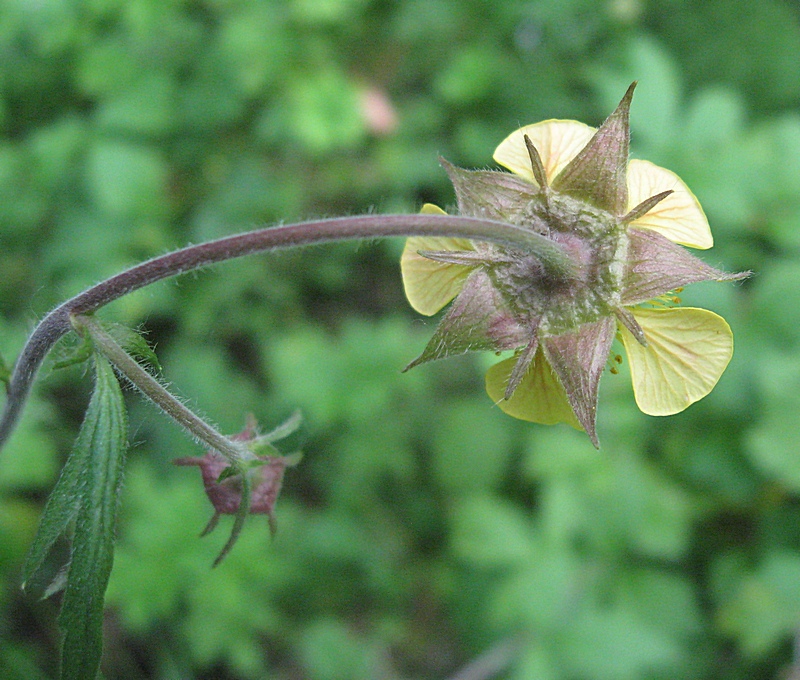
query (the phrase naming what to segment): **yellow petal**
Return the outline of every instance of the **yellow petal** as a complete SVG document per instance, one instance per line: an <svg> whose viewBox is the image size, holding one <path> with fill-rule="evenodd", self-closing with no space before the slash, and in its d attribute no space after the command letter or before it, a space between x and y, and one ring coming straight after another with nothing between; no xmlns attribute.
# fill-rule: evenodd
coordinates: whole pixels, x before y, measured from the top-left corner
<svg viewBox="0 0 800 680"><path fill-rule="evenodd" d="M509 400L504 399L506 386L518 357L513 357L494 365L487 371L485 380L487 393L500 409L509 415L519 419L548 425L563 422L582 430L570 406L563 388L539 348L530 368Z"/></svg>
<svg viewBox="0 0 800 680"><path fill-rule="evenodd" d="M420 214L448 214L443 210L434 204L428 203L424 203L420 210Z"/></svg>
<svg viewBox="0 0 800 680"><path fill-rule="evenodd" d="M547 179L550 183L566 165L576 156L592 137L596 130L580 122L568 120L549 120L520 128L507 137L497 148L494 154L494 161L518 175L536 184L531 167L530 157L524 141L524 134L528 136L540 155Z"/></svg>
<svg viewBox="0 0 800 680"><path fill-rule="evenodd" d="M708 310L693 308L654 309L632 308L632 313L644 332L648 345L644 348L625 327L619 326L629 361L635 397L640 410L649 415L670 415L680 412L709 393L716 384L731 359L733 348L733 340L731 330L723 318Z"/></svg>
<svg viewBox="0 0 800 680"><path fill-rule="evenodd" d="M412 237L407 239L401 258L401 270L406 297L413 308L420 313L429 316L438 312L459 293L465 279L472 269L466 266L439 262L419 256L418 251L454 251L475 250L469 239L432 237ZM434 204L425 204L420 212L426 214L446 214Z"/></svg>
<svg viewBox="0 0 800 680"><path fill-rule="evenodd" d="M628 167L627 179L628 187L628 210L632 209L650 197L667 190L674 191L642 217L632 222L635 226L654 230L676 243L699 249L712 248L713 240L707 218L698 200L681 179L670 171L643 160L630 160Z"/></svg>

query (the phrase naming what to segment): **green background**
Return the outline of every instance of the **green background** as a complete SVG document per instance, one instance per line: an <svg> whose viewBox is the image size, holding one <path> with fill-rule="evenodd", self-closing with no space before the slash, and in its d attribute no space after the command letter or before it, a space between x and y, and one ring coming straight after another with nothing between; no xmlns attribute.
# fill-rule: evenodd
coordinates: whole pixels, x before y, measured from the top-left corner
<svg viewBox="0 0 800 680"><path fill-rule="evenodd" d="M490 167L495 145L519 125L554 117L599 124L635 78L640 81L632 109L633 154L676 171L700 198L714 230L716 247L701 255L714 266L756 272L746 284L700 284L685 291L684 301L725 315L734 330L736 354L713 394L678 416L656 419L637 412L625 370L603 379L599 416L600 453L577 431L516 422L493 407L483 391L483 372L495 357L470 355L399 373L422 349L434 327L405 304L399 273L400 241L337 245L246 259L148 288L110 306L101 317L147 329L172 387L227 432L239 431L250 411L269 429L300 407L306 423L283 450L304 449L303 464L288 472L274 541L263 518L253 518L227 561L210 571L231 518L211 537L197 539L211 512L196 470L171 466L170 459L200 452L178 428L130 393L132 439L107 608L105 675L109 678L258 678L328 680L451 678L470 661L502 657L497 678L528 680L748 679L789 677L800 614L800 8L788 0L639 1L337 0L2 0L0 9L0 352L12 360L36 320L58 302L131 264L182 245L281 221L364 212L415 212L425 200L447 205L455 199L436 156L466 167ZM81 367L55 371L45 368L20 427L0 460L0 667L3 678L52 678L57 668L57 601L38 601L19 592L19 572L42 506L78 428L91 386Z"/></svg>

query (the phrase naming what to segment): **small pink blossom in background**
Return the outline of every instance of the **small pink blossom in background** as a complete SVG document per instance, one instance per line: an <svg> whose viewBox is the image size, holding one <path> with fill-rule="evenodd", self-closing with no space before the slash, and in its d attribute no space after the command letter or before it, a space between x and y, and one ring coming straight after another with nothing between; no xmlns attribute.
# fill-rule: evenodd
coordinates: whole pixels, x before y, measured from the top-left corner
<svg viewBox="0 0 800 680"><path fill-rule="evenodd" d="M374 136L386 136L391 134L397 129L399 122L398 114L385 90L370 86L361 91L360 100L362 113L366 127Z"/></svg>

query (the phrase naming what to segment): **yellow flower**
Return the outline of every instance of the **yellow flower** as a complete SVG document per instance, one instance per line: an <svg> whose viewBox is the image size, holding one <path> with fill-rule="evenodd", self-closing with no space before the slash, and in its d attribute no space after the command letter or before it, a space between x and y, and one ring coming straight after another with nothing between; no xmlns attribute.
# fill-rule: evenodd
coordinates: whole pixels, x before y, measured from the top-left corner
<svg viewBox="0 0 800 680"><path fill-rule="evenodd" d="M406 295L414 310L431 316L455 299L424 353L410 365L474 350L515 350L515 356L490 367L485 380L488 394L508 415L543 424L564 422L585 430L597 446L595 423L599 379L609 359L611 342L618 334L628 354L636 402L649 415L670 415L681 411L710 392L732 357L732 334L725 320L708 310L647 304L689 283L706 280L731 280L745 275L728 275L707 265L680 246L708 249L713 243L708 221L698 201L677 175L646 161L628 159L628 115L632 85L615 112L597 130L576 121L550 120L516 130L498 146L493 158L512 173L461 170L445 164L456 189L460 213L505 221L537 231L562 247L574 263L578 275L569 279L552 279L532 256L493 245L452 238L409 238L400 261ZM425 205L422 212L443 212L435 206Z"/></svg>

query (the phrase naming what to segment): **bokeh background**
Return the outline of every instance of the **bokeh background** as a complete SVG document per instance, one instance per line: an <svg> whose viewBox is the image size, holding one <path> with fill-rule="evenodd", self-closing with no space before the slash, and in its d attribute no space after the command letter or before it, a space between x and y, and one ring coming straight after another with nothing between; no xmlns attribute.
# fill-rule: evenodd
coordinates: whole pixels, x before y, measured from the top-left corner
<svg viewBox="0 0 800 680"><path fill-rule="evenodd" d="M0 12L0 352L12 360L37 319L58 302L129 265L179 246L281 221L366 212L415 212L425 200L446 206L455 200L437 155L466 167L490 167L494 146L517 126L553 117L599 124L634 78L640 81L632 110L633 153L676 171L697 194L709 215L717 245L701 256L717 267L756 272L745 284L694 285L682 297L726 316L735 332L736 355L714 393L679 416L658 420L637 412L625 371L603 379L599 419L600 453L571 428L530 425L505 417L483 393L483 372L495 357L471 356L399 371L421 351L434 326L404 304L398 264L402 242L351 243L246 259L151 287L108 307L101 317L146 329L173 387L226 432L238 432L251 412L269 429L300 407L306 422L284 449L305 451L304 462L288 474L272 541L264 518L255 518L223 565L209 569L230 525L201 540L197 536L212 512L195 469L173 467L170 459L200 452L177 428L131 393L131 446L107 610L105 676L111 679L445 680L593 680L797 678L792 643L800 630L800 11L791 0L508 0L2 0ZM75 437L91 386L83 369L44 370L20 427L0 461L0 671L5 679L51 678L57 672L57 600L36 601L19 593L19 573L42 506Z"/></svg>

